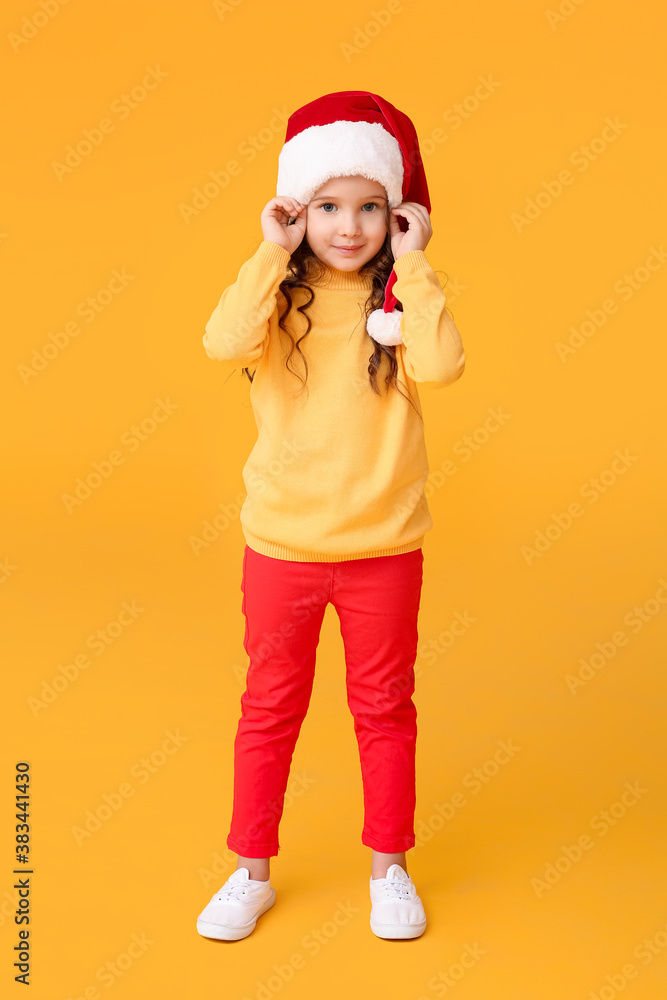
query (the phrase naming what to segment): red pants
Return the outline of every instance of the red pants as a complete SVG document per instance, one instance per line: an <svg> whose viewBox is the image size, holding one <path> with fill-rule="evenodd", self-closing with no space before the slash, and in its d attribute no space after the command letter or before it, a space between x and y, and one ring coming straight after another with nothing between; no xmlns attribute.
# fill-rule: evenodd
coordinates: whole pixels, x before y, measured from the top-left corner
<svg viewBox="0 0 667 1000"><path fill-rule="evenodd" d="M326 607L331 601L338 615L345 649L347 701L353 717L360 758L364 799L363 844L383 853L399 853L414 846L415 768L417 713L412 697L415 687L414 667L418 642L417 621L422 585L423 549L400 554L328 563L282 560L262 555L246 545L243 558L242 607L246 622L244 642L249 664L234 747L234 802L227 847L244 857L271 857L279 852L278 832L294 748L310 702L319 636Z"/></svg>

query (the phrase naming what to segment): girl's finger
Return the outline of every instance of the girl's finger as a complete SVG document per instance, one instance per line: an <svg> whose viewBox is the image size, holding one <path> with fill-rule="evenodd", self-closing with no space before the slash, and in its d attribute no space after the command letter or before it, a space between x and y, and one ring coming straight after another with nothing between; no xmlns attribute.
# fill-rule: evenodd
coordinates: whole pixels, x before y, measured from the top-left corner
<svg viewBox="0 0 667 1000"><path fill-rule="evenodd" d="M395 207L391 209L394 212L398 211L403 212L403 211L423 214L427 212L426 208L418 203L413 203L407 202Z"/></svg>
<svg viewBox="0 0 667 1000"><path fill-rule="evenodd" d="M408 205L403 204L392 209L393 212L397 212L400 214L419 214L418 210L420 206L416 206Z"/></svg>

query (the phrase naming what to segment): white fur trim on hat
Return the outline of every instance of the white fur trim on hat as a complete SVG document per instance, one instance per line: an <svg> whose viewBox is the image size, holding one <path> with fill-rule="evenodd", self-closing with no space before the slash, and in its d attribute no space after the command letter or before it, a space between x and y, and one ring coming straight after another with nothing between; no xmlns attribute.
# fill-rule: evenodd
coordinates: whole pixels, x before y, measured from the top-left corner
<svg viewBox="0 0 667 1000"><path fill-rule="evenodd" d="M366 329L370 336L379 343L385 346L395 346L403 342L400 329L403 312L396 309L390 312L386 312L382 309L376 309L371 312L366 321Z"/></svg>
<svg viewBox="0 0 667 1000"><path fill-rule="evenodd" d="M279 155L277 187L277 196L292 197L307 205L318 189L327 181L336 177L360 175L376 181L385 187L390 207L397 207L402 201L402 188L404 172L402 152L398 140L377 122L339 120L328 124L311 126L298 133L285 143Z"/></svg>

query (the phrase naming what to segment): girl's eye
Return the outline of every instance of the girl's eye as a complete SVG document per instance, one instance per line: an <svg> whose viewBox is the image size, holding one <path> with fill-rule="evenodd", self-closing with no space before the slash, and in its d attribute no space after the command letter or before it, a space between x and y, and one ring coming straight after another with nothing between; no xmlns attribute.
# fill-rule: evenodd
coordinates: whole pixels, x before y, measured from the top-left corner
<svg viewBox="0 0 667 1000"><path fill-rule="evenodd" d="M367 202L363 207L365 208L370 205L374 209L378 209L378 204L371 202ZM323 210L329 207L336 207L331 203L324 203L320 206ZM326 212L324 214L330 214L332 213Z"/></svg>

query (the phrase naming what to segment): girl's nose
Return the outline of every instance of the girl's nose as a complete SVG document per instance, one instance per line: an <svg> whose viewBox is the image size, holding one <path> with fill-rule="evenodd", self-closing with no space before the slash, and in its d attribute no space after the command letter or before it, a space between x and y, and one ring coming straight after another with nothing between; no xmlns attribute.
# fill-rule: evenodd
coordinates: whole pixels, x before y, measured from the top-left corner
<svg viewBox="0 0 667 1000"><path fill-rule="evenodd" d="M345 216L347 217L342 217L339 226L339 234L342 236L346 236L352 234L359 233L361 228L358 219L354 216Z"/></svg>

